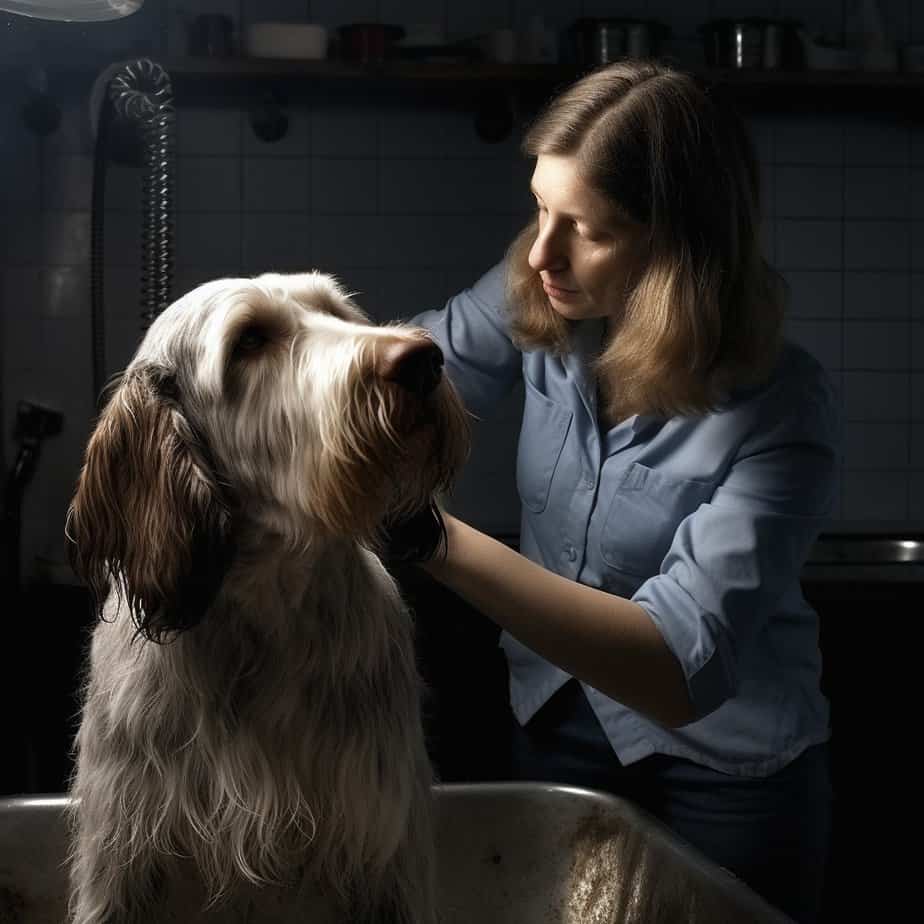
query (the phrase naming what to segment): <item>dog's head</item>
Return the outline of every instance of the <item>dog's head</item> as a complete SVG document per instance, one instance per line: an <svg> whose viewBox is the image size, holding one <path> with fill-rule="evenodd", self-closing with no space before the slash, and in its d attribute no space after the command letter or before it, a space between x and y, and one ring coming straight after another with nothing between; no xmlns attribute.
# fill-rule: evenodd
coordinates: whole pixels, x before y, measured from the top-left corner
<svg viewBox="0 0 924 924"><path fill-rule="evenodd" d="M468 424L459 400L441 372L442 354L423 331L403 326L374 327L331 277L316 273L219 280L201 285L157 317L110 397L92 434L68 520L74 568L93 590L100 612L112 581L124 595L141 633L156 640L193 625L203 616L232 558L241 527L283 538L295 549L336 536L371 544L382 520L425 508L448 485L468 450Z"/></svg>

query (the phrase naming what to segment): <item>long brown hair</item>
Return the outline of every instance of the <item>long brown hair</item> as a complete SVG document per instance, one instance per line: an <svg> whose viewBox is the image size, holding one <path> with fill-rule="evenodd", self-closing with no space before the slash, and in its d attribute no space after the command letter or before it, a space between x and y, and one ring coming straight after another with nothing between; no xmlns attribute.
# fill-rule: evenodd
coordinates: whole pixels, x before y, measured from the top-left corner
<svg viewBox="0 0 924 924"><path fill-rule="evenodd" d="M648 228L648 259L627 301L625 312L595 368L611 420L635 413L669 415L706 413L726 399L732 389L758 384L770 374L779 346L785 291L784 283L762 256L760 236L760 182L755 154L741 118L686 74L652 62L625 61L596 70L555 97L526 133L522 147L529 157L547 154L573 156L582 179ZM507 257L513 337L524 347L567 352L573 324L552 310L538 276L526 259L538 232L535 218L512 243Z"/></svg>

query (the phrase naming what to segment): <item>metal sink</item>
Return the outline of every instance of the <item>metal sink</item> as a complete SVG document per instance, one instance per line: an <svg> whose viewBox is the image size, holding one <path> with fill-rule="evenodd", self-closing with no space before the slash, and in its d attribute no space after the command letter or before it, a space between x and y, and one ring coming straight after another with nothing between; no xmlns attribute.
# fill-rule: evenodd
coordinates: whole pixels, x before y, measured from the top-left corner
<svg viewBox="0 0 924 924"><path fill-rule="evenodd" d="M442 924L686 924L732 922L736 924L783 924L788 920L730 874L711 863L656 821L622 799L585 789L529 783L445 784L435 787ZM0 924L62 924L65 920L65 796L0 799Z"/></svg>

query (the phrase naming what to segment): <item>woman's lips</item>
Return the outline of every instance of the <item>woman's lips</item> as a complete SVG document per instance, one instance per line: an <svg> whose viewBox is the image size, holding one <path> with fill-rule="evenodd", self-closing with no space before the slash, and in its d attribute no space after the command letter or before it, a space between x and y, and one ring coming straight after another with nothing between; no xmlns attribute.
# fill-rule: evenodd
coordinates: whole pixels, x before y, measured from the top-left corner
<svg viewBox="0 0 924 924"><path fill-rule="evenodd" d="M549 297L564 301L572 300L579 295L579 291L559 287L543 280L542 284L544 290Z"/></svg>

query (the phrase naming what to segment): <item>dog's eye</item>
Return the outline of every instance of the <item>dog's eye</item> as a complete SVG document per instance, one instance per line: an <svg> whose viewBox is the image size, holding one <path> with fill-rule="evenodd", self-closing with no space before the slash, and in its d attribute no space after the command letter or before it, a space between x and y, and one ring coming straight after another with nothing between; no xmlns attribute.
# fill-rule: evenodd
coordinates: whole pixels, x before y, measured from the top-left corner
<svg viewBox="0 0 924 924"><path fill-rule="evenodd" d="M240 357L252 354L258 352L267 344L269 337L268 332L259 327L248 327L242 331L235 344L234 353L236 357Z"/></svg>

